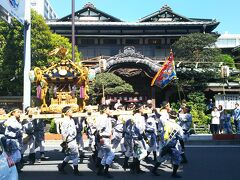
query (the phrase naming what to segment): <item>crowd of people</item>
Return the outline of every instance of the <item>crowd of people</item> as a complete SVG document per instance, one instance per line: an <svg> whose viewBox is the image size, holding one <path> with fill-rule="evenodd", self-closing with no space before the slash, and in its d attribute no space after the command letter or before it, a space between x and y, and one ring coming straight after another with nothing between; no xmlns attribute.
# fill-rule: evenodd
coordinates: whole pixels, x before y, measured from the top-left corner
<svg viewBox="0 0 240 180"><path fill-rule="evenodd" d="M133 173L139 174L143 172L140 167L141 161L143 160L149 163L150 155L152 152L154 165L151 171L152 174L158 176L158 167L163 163L169 160L172 164L172 177L176 178L181 176L177 173L180 163L187 163L187 159L184 152L184 142L189 138L189 130L192 122L192 118L190 112L190 107L186 106L182 107L178 112L171 110L169 102L163 102L162 106L160 110L153 109L149 102L147 107L137 103L128 105L127 109L133 111L133 114L112 115L108 105L100 105L99 108L100 115L94 116L91 110L87 110L87 116L83 117L72 117L73 113L71 107L67 106L62 109L62 113L61 124L59 130L63 137L62 152L66 155L61 164L58 165L58 171L62 174L66 173L65 168L69 161L72 160L75 175L81 175L78 166L80 157L85 157L83 150L84 146L83 139L83 133L86 133L89 140L89 144L88 151L92 151L92 156L88 157L95 163L96 170L96 174L111 178L113 177L109 172L109 168L114 166L115 153L120 150L124 158L122 168L125 170L129 169ZM35 119L36 108L25 108L25 114L28 118L23 120L19 119L22 113L20 109L14 109L9 113L10 117L1 124L4 130L0 131L5 135L3 140L8 152L14 161L19 173L25 163L34 164L37 159L42 160L46 160L44 148L44 128L45 124L43 119ZM28 161L24 160L23 155L27 148L29 148ZM40 151L41 157L36 158L36 148L40 147ZM116 111L121 111L125 108L120 104L116 107Z"/></svg>
<svg viewBox="0 0 240 180"><path fill-rule="evenodd" d="M75 175L81 175L78 166L79 162L79 158L88 158L83 154L84 146L83 133L87 135L89 144L87 150L93 153L90 159L95 165L97 175L102 175L110 178L114 177L109 172L109 168L114 166L114 161L116 158L116 152L120 151L123 158L122 168L136 174L143 173L140 167L141 161L146 161L146 163L155 163L150 172L154 175L159 176L158 167L163 163L170 161L172 165L172 177L177 178L181 176L177 173L180 163L188 163L184 149L185 149L184 142L189 139L192 122L191 108L183 102L178 112L171 109L169 102L164 101L159 109L154 109L150 100L145 105L138 103L131 103L124 107L119 100L113 107L114 112L123 112L128 109L134 113L126 113L112 114L109 104L100 105L98 111L100 114L96 116L92 109L86 109L86 116L82 117L73 117L73 113L71 107L67 106L62 109L62 117L55 120L61 123L58 125L58 132L62 134L63 142L61 145L62 151L65 155L62 163L58 165L58 171L62 174L66 173L65 168L69 161L72 160L74 172ZM46 160L49 158L45 156L45 143L44 138L45 120L34 118L34 115L40 113L39 109L27 107L24 112L26 119L20 119L22 113L20 109L13 109L9 114L9 118L1 122L0 127L0 133L5 135L1 140L14 161L19 172L21 172L25 162L32 165L37 161ZM230 134L232 131L230 119L231 115L226 112L220 104L218 108L213 105L211 111L212 120L211 125L211 131L213 134L224 133ZM236 103L232 115L237 133L240 133L240 111L239 104ZM29 147L28 161L24 160L23 155ZM40 147L40 157L36 159L36 149ZM0 108L0 114L6 114L5 110ZM153 161L150 161L150 155L152 152Z"/></svg>
<svg viewBox="0 0 240 180"><path fill-rule="evenodd" d="M1 121L0 128L0 134L6 135L1 138L1 141L6 148L7 151L12 158L17 168L18 172L22 172L21 170L26 162L23 158L25 152L29 147L29 153L28 157L29 161L28 164L34 164L36 160L36 150L39 146L40 150L40 156L38 159L38 161L49 159L45 155L45 139L44 135L45 131L45 121L42 119L34 119L32 114L41 113L37 109L29 107L25 109L25 114L28 115L28 119L21 120L22 111L17 108L12 110L9 114L9 118L5 121ZM2 108L1 112L4 112L5 115L6 113Z"/></svg>
<svg viewBox="0 0 240 180"><path fill-rule="evenodd" d="M80 129L81 133L83 128L83 122L87 127L87 133L89 140L89 149L91 149L93 153L91 157L95 165L97 175L103 175L109 178L113 178L109 172L109 168L112 165L117 149L121 149L124 159L122 166L124 170L128 169L132 172L138 174L143 172L140 167L140 162L143 160L148 160L150 153L153 153L155 165L151 172L153 174L157 176L159 175L157 171L158 167L164 162L169 159L171 161L173 168L172 177L181 177L176 173L181 162L186 164L187 160L184 151L184 142L189 136L189 131L192 120L189 107L184 107L179 113L172 111L168 102L164 102L159 113L156 110L152 109L151 113L147 114L144 113L145 107L140 104L131 104L126 108L129 110L134 110L132 115L123 114L118 116L111 116L109 108L106 104L99 107L100 115L95 117L91 116L91 112L88 112L88 116L83 118L77 119L72 118L72 111L70 107L66 107L63 109L64 119L61 126L61 132L63 135L64 143L62 143L63 151L67 154L63 161L58 167L58 171L65 174L64 168L70 159L73 161L74 171L75 176L80 174L78 167L78 158L81 153L82 145L83 147L81 134L77 139L78 130L76 128L76 120L81 127ZM124 107L119 103L114 108L121 111ZM132 157L132 163L128 162ZM179 123L175 123L177 118Z"/></svg>
<svg viewBox="0 0 240 180"><path fill-rule="evenodd" d="M234 110L230 113L229 114L225 108L224 110L222 105L217 106L219 107L214 106L214 104L213 103L211 107L208 108L211 110L211 121L210 130L212 134L232 134L233 132L233 130L231 122L231 117L232 117L234 121L235 131L238 134L240 134L240 108L238 103L236 103L235 106Z"/></svg>

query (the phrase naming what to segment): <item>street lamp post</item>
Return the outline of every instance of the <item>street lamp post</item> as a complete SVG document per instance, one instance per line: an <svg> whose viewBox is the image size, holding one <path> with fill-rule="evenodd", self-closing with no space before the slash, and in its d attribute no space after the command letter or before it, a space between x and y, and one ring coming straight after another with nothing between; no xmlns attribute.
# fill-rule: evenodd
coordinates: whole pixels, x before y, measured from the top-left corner
<svg viewBox="0 0 240 180"><path fill-rule="evenodd" d="M23 97L23 110L31 104L31 83L29 78L29 74L31 67L31 15L30 0L26 0L25 5L25 14L24 33L24 78Z"/></svg>
<svg viewBox="0 0 240 180"><path fill-rule="evenodd" d="M72 60L74 63L75 59L75 0L72 0Z"/></svg>

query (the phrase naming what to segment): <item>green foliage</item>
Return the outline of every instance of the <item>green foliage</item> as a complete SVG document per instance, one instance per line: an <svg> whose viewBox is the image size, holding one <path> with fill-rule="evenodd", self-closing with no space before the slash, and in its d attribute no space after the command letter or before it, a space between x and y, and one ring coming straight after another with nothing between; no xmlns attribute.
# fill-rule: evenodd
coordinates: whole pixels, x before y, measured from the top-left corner
<svg viewBox="0 0 240 180"><path fill-rule="evenodd" d="M105 96L106 95L122 94L127 93L133 93L134 91L131 85L127 83L118 76L112 73L100 73L102 74L97 74L94 80L90 86L90 89L89 94L91 99L90 102L92 104L96 104L100 97L102 97L103 89L103 85L104 87Z"/></svg>
<svg viewBox="0 0 240 180"><path fill-rule="evenodd" d="M197 124L208 124L210 120L210 117L205 114L206 109L206 105L205 103L206 99L204 93L200 92L194 92L187 95L188 99L187 106L188 104L191 108L191 111L193 119L193 122Z"/></svg>
<svg viewBox="0 0 240 180"><path fill-rule="evenodd" d="M220 54L216 60L218 62L222 62L226 65L230 67L235 68L235 65L233 57L229 56L231 55L225 54Z"/></svg>
<svg viewBox="0 0 240 180"><path fill-rule="evenodd" d="M208 82L220 82L220 75L219 62L222 62L227 65L234 68L235 67L234 63L234 59L230 56L225 54L221 54L221 50L217 48L214 48L214 44L217 40L217 36L210 34L197 33L193 33L186 36L182 36L179 40L174 43L173 46L176 61L199 62L212 62L210 63L204 63L198 64L198 68L195 67L196 63L187 64L188 70L186 71L177 71L177 75L179 79L179 84L185 87L185 91L186 89L192 92L197 91L201 91L205 89ZM234 81L236 78L234 76ZM185 86L188 85L188 87Z"/></svg>
<svg viewBox="0 0 240 180"><path fill-rule="evenodd" d="M31 31L32 37L32 65L35 66L39 66L41 67L48 66L48 64L52 62L56 62L60 61L60 58L56 56L48 56L49 52L58 47L62 47L66 48L70 51L69 52L66 58L68 59L72 59L72 46L70 42L69 43L69 39L57 34L51 32L50 28L49 28L45 22L45 21L42 16L38 14L34 11L32 11L32 33ZM75 61L78 62L80 61L80 54L77 49L77 47L75 47Z"/></svg>
<svg viewBox="0 0 240 180"><path fill-rule="evenodd" d="M49 132L52 133L57 134L57 129L56 124L54 120L55 119L52 119L50 125L50 127Z"/></svg>
<svg viewBox="0 0 240 180"><path fill-rule="evenodd" d="M234 52L234 58L235 62L239 62L238 63L240 62L240 46L238 46ZM240 69L240 64L237 64L236 67L236 68Z"/></svg>
<svg viewBox="0 0 240 180"><path fill-rule="evenodd" d="M23 61L24 53L24 27L17 21L13 18L11 25L1 20L0 21L0 71L1 75L0 84L0 95L22 95L23 91L23 77L24 59ZM32 10L31 13L31 47L32 69L36 66L43 67L47 65L51 62L59 61L59 58L51 57L47 56L49 52L58 47L65 47L69 49L69 53L67 58L71 59L71 44L68 39L57 34L53 34L43 18L43 17ZM75 53L76 61L79 62L80 60L80 54L75 46Z"/></svg>
<svg viewBox="0 0 240 180"><path fill-rule="evenodd" d="M177 41L173 44L173 49L175 53L176 59L180 61L200 62L214 62L221 52L220 49L215 48L211 48L217 40L217 36L210 34L197 33L193 33L186 36L183 36Z"/></svg>
<svg viewBox="0 0 240 180"><path fill-rule="evenodd" d="M50 29L45 22L41 15L37 14L38 13L32 10L31 13L31 28L32 26L31 33L31 45L32 61L32 65L35 66L42 66L46 65L48 56L48 53L52 48L51 44L48 42L51 42L51 33Z"/></svg>
<svg viewBox="0 0 240 180"><path fill-rule="evenodd" d="M0 20L0 36L1 40L0 47L0 71L1 75L0 84L0 95L5 95L7 94L12 95L12 94L16 95L20 95L21 92L18 91L19 88L22 88L23 80L23 41L24 43L23 34L23 28L21 24L17 21L13 19L11 26L9 25L5 22Z"/></svg>
<svg viewBox="0 0 240 180"><path fill-rule="evenodd" d="M52 48L61 47L67 48L69 51L66 57L66 59L72 59L72 46L70 42L69 43L69 39L57 34L52 34L51 37L51 44ZM75 45L75 62L80 62L80 58L81 54L78 51L77 47ZM48 62L56 62L62 59L59 59L61 58L54 56L56 57L52 56L48 58Z"/></svg>

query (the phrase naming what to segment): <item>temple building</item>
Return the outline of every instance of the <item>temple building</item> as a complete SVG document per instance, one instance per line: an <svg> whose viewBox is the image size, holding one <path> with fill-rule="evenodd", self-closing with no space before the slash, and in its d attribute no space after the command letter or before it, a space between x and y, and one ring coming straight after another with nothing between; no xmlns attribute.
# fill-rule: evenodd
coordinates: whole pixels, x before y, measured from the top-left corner
<svg viewBox="0 0 240 180"><path fill-rule="evenodd" d="M161 66L161 64L169 54L172 44L182 36L192 33L200 32L201 33L214 33L213 31L220 23L214 19L188 18L173 11L169 6L165 5L159 10L142 18L137 22L126 22L98 9L93 4L88 3L81 9L75 12L75 41L78 48L82 55L82 62L86 65L94 69L97 73L101 72L98 63L99 60L105 59L106 63L106 72L113 72L121 77L133 86L135 93L131 95L125 95L109 97L114 101L119 98L126 102L137 101L144 101L147 99L151 99L158 104L164 99L172 98L175 90L170 88L166 88L162 90L158 88L150 86L151 80ZM71 39L72 29L71 18L71 14L60 19L47 22L53 32L60 34Z"/></svg>

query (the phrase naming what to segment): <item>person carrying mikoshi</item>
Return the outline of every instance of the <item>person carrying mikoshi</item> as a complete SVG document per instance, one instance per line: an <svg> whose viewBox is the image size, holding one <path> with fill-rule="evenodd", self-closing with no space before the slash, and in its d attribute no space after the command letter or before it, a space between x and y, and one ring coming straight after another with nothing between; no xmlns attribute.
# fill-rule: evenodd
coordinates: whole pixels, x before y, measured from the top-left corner
<svg viewBox="0 0 240 180"><path fill-rule="evenodd" d="M22 125L20 122L20 117L22 113L20 109L16 108L18 109L13 109L10 113L10 118L5 121L4 123L5 129L6 145L8 148L9 153L13 160L16 165L18 172L21 172L23 165L21 162L21 158L22 142L23 132Z"/></svg>
<svg viewBox="0 0 240 180"><path fill-rule="evenodd" d="M76 140L77 133L75 123L72 117L72 110L70 106L67 106L62 109L62 113L64 116L63 122L61 127L61 131L64 142L67 144L65 148L65 157L62 163L58 165L58 171L63 174L67 174L66 173L64 169L67 164L69 160L72 160L74 169L74 175L81 175L78 169L78 155L79 157L78 150L78 146Z"/></svg>
<svg viewBox="0 0 240 180"><path fill-rule="evenodd" d="M112 143L111 141L112 145L112 148L115 152L116 150L120 143L121 149L121 151L124 152L126 151L126 148L124 146L123 129L123 126L126 121L130 119L132 119L133 116L129 114L122 114L117 117L116 117L114 122L113 123L113 128ZM121 105L119 106L118 106L117 110L121 111L125 108Z"/></svg>
<svg viewBox="0 0 240 180"><path fill-rule="evenodd" d="M96 119L96 125L99 138L98 139L98 154L97 165L98 169L97 171L97 175L103 175L109 178L112 178L112 176L109 172L109 168L112 163L115 156L115 155L112 149L111 144L112 128L112 122L110 117L109 116L109 107L105 105L101 105L99 108L100 114ZM101 171L105 170L104 171L104 172Z"/></svg>
<svg viewBox="0 0 240 180"><path fill-rule="evenodd" d="M181 176L177 174L177 171L181 162L182 158L181 157L181 146L179 140L183 136L183 132L182 129L175 121L171 111L170 105L169 103L164 101L162 105L163 107L161 111L160 112L161 118L160 116L160 121L158 124L158 130L162 132L162 137L157 139L159 139L159 146L162 148L159 148L159 154L158 161L155 165L151 172L155 175L158 176L157 170L161 163L170 158L173 166L173 170L172 177L175 178L181 177Z"/></svg>
<svg viewBox="0 0 240 180"><path fill-rule="evenodd" d="M36 159L35 146L34 126L33 124L34 108L28 107L26 108L25 109L25 113L28 117L28 118L23 120L22 123L24 133L27 135L24 139L23 137L23 141L22 156L22 161L23 159L23 155L24 153L27 149L29 146L29 154L28 158L29 160L29 164L32 165L34 164Z"/></svg>

